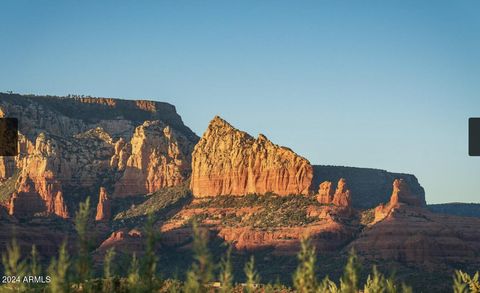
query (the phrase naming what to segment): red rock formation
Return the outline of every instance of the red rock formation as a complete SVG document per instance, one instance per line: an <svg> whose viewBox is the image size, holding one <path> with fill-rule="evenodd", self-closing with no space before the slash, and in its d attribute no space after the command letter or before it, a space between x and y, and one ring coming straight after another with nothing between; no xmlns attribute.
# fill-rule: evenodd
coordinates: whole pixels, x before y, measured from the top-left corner
<svg viewBox="0 0 480 293"><path fill-rule="evenodd" d="M156 191L161 188L166 187L176 186L182 183L187 177L190 172L190 159L189 152L192 146L188 139L170 128L160 121L148 121L136 128L135 132L131 141L131 154L127 161L124 173L122 177L115 185L114 196L122 197L125 196L147 194ZM123 167L121 160L123 147L118 156L119 167Z"/></svg>
<svg viewBox="0 0 480 293"><path fill-rule="evenodd" d="M332 204L336 206L343 207L351 207L351 200L350 191L347 187L346 181L343 177L338 181L336 190L334 191L332 187L332 182L326 181L320 184L318 192L316 197L318 202L324 204Z"/></svg>
<svg viewBox="0 0 480 293"><path fill-rule="evenodd" d="M280 195L299 194L308 194L313 174L312 168L308 160L295 154L292 150L274 144L261 134L256 140L246 133L238 130L217 116L210 123L202 138L195 147L192 157L192 169L191 186L194 196L201 197L223 195L242 195L254 193L261 194L272 192Z"/></svg>
<svg viewBox="0 0 480 293"><path fill-rule="evenodd" d="M64 218L68 218L69 216L66 205L64 202L63 195L62 191L58 191L55 197L54 207L53 209L54 213L60 217Z"/></svg>
<svg viewBox="0 0 480 293"><path fill-rule="evenodd" d="M110 199L105 188L101 187L100 189L98 202L97 207L95 220L98 221L106 221L110 220L111 216L111 206Z"/></svg>
<svg viewBox="0 0 480 293"><path fill-rule="evenodd" d="M390 202L390 206L394 206L400 203L403 203L408 205L417 206L422 206L422 203L417 195L412 194L410 188L403 179L396 179L393 184L393 190Z"/></svg>
<svg viewBox="0 0 480 293"><path fill-rule="evenodd" d="M338 183L337 186L333 199L333 204L340 207L350 207L351 205L351 201L350 192L347 188L346 180L343 178L341 178Z"/></svg>
<svg viewBox="0 0 480 293"><path fill-rule="evenodd" d="M390 201L387 205L381 204L375 208L375 222L381 221L383 219L388 216L392 209L398 208L401 205L418 206L422 206L422 202L417 195L413 195L408 185L403 179L395 179L393 183L393 189Z"/></svg>
<svg viewBox="0 0 480 293"><path fill-rule="evenodd" d="M380 204L389 201L392 193L392 182L396 179L403 179L409 186L413 194L417 196L419 200L425 205L425 191L414 175L399 173L393 173L383 170L364 168L336 166L327 166L313 165L314 175L311 185L316 187L323 182L328 181L335 183L344 177L348 184L348 188L351 192L352 206L357 209L367 209L374 208Z"/></svg>
<svg viewBox="0 0 480 293"><path fill-rule="evenodd" d="M152 101L138 100L139 101L135 101L137 107L140 109L151 112L155 112L157 110L156 107L156 103Z"/></svg>
<svg viewBox="0 0 480 293"><path fill-rule="evenodd" d="M114 247L116 252L125 253L132 255L134 252L137 256L141 256L145 251L145 240L142 234L142 232L136 229L129 230L127 229L121 229L116 231L115 231L104 241L101 244L94 253L93 257L96 262L100 262L104 260L104 257L108 249Z"/></svg>
<svg viewBox="0 0 480 293"><path fill-rule="evenodd" d="M297 227L279 227L266 230L249 227L223 227L219 229L218 236L231 243L236 249L243 250L255 250L269 248L273 248L274 254L289 255L295 255L298 253L301 239L308 236L312 239L312 243L318 252L329 253L341 249L351 238L352 234L352 230L337 222L333 221L325 221L324 223Z"/></svg>
<svg viewBox="0 0 480 293"><path fill-rule="evenodd" d="M117 169L119 171L123 171L126 169L127 165L127 161L129 157L131 154L131 145L130 143L126 143L124 139L120 138L115 144L114 149L115 153L112 157L110 161L110 166Z"/></svg>
<svg viewBox="0 0 480 293"><path fill-rule="evenodd" d="M393 192L389 203L375 208L375 221L367 227L351 245L361 255L369 259L395 260L403 263L420 265L451 264L455 267L462 263L479 263L480 259L480 219L474 218L460 217L435 214L427 210L410 190L407 184L401 180L395 180Z"/></svg>
<svg viewBox="0 0 480 293"><path fill-rule="evenodd" d="M316 196L318 202L322 204L329 204L333 202L333 198L335 193L335 191L332 187L332 182L328 181L323 181L319 186L318 192Z"/></svg>

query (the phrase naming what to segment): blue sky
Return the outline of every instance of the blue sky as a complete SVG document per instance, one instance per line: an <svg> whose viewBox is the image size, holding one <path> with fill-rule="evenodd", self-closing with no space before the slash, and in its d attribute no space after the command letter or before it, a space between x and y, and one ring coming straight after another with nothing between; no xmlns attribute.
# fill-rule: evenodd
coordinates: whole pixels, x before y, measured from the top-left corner
<svg viewBox="0 0 480 293"><path fill-rule="evenodd" d="M480 1L114 1L43 1L3 0L0 4L0 91L43 94L83 94L96 96L161 100L174 104L186 124L200 136L214 115L220 115L237 127L254 135L262 133L276 143L288 146L314 163L378 168L415 174L426 189L428 203L457 201L480 202L480 159L467 156L467 118L480 114Z"/></svg>

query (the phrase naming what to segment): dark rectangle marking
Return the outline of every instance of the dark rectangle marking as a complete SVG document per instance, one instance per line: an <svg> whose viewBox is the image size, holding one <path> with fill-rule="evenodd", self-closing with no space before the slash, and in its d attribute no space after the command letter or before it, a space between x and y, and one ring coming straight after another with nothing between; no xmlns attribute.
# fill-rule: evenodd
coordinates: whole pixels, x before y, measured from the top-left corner
<svg viewBox="0 0 480 293"><path fill-rule="evenodd" d="M472 156L480 156L480 118L469 118L469 155Z"/></svg>

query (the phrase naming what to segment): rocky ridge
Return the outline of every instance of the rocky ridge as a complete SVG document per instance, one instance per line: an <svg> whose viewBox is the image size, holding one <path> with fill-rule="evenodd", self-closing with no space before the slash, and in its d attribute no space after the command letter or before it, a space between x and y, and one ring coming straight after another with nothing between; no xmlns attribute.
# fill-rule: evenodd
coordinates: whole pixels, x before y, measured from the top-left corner
<svg viewBox="0 0 480 293"><path fill-rule="evenodd" d="M183 124L174 107L165 103L145 101L129 101L106 98L76 97L26 96L0 93L0 116L18 117L19 121L20 152L17 157L0 157L0 182L5 182L18 173L13 189L9 195L2 194L2 204L16 217L28 218L37 215L55 215L67 219L87 194L97 193L100 186L110 186L120 196L135 195L149 193L164 187L180 184L188 176L190 167L190 155L197 138L195 134Z"/></svg>
<svg viewBox="0 0 480 293"><path fill-rule="evenodd" d="M295 154L292 150L274 144L261 134L256 139L244 132L236 129L217 115L210 123L205 133L195 147L192 156L192 165L191 188L194 196L201 197L228 195L264 194L270 192L280 195L299 194L308 194L313 174L312 167L308 160Z"/></svg>

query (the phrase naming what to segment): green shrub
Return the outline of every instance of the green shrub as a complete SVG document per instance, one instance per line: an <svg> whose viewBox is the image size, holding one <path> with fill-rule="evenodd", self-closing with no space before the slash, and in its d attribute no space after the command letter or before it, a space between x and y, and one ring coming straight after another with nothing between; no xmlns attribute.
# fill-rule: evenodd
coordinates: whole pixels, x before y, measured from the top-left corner
<svg viewBox="0 0 480 293"><path fill-rule="evenodd" d="M480 292L480 273L477 271L473 277L466 273L460 270L456 270L454 275L454 279L453 288L454 293L465 293L469 292L476 293Z"/></svg>
<svg viewBox="0 0 480 293"><path fill-rule="evenodd" d="M247 293L251 293L255 292L256 287L260 284L260 277L258 273L255 268L255 261L253 256L252 256L245 266L244 270L246 277L245 292Z"/></svg>
<svg viewBox="0 0 480 293"><path fill-rule="evenodd" d="M294 274L293 281L294 287L297 292L302 293L306 293L315 292L317 288L316 267L316 256L315 249L308 238L303 238L301 242L301 249L298 255L299 264Z"/></svg>
<svg viewBox="0 0 480 293"><path fill-rule="evenodd" d="M191 267L187 274L187 278L185 286L185 292L206 292L207 290L206 286L212 281L214 265L212 261L212 257L208 249L208 230L199 228L197 223L195 220L193 223L193 230L194 236L193 240L194 262Z"/></svg>

